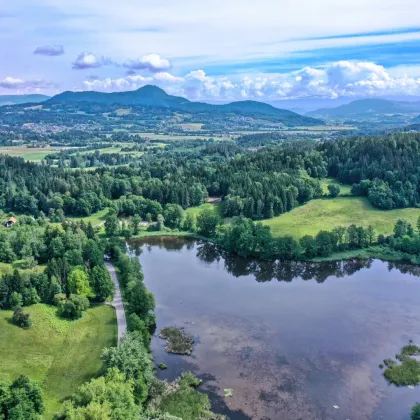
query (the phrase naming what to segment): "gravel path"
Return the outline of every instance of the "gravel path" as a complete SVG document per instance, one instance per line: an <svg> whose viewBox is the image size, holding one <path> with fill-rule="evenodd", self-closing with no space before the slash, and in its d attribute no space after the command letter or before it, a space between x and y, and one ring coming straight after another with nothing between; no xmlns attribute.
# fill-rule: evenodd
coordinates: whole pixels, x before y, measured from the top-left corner
<svg viewBox="0 0 420 420"><path fill-rule="evenodd" d="M127 324L123 301L119 284L115 269L115 268L110 262L105 262L105 266L114 282L115 286L115 294L111 304L115 308L116 312L118 331L118 340L120 340L125 334L127 330Z"/></svg>

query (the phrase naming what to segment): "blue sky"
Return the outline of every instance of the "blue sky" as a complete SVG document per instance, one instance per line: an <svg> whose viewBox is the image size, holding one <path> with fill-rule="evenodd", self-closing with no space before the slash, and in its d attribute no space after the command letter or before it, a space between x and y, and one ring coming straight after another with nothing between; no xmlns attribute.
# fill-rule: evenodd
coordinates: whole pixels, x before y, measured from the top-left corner
<svg viewBox="0 0 420 420"><path fill-rule="evenodd" d="M38 0L32 3L26 0L0 1L0 94L40 93L53 94L66 90L95 90L108 91L136 89L146 84L157 84L171 93L202 100L256 99L270 101L311 97L322 98L389 96L420 96L420 5L418 0L258 0L201 0L121 0L117 2L108 0Z"/></svg>

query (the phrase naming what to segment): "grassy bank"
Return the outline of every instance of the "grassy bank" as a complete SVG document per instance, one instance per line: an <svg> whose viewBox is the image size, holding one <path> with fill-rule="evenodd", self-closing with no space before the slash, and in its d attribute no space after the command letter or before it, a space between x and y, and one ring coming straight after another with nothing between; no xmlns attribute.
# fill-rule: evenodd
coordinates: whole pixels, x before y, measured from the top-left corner
<svg viewBox="0 0 420 420"><path fill-rule="evenodd" d="M371 225L374 227L376 234L388 234L392 233L395 222L399 219L405 219L415 227L417 219L420 215L420 210L411 208L391 210L379 210L375 208L369 203L367 199L359 197L338 197L333 199L329 198L313 200L302 206L296 208L289 212L263 222L270 227L274 236L286 235L290 235L297 239L305 235L311 235L315 236L320 230L326 230L331 231L334 227L341 226L348 226L352 224L365 227Z"/></svg>
<svg viewBox="0 0 420 420"><path fill-rule="evenodd" d="M10 380L15 378L20 374L28 375L32 379L40 381L43 385L46 408L45 419L51 419L53 414L59 409L61 401L73 394L82 383L99 374L102 366L100 359L100 354L103 348L116 344L117 329L114 309L108 306L100 306L89 309L81 319L76 321L69 321L58 318L55 313L56 309L47 305L39 304L23 309L31 315L33 326L28 330L22 329L10 323L12 311L0 311L0 357L2 362L0 366L0 380Z"/></svg>
<svg viewBox="0 0 420 420"><path fill-rule="evenodd" d="M379 259L385 261L411 261L414 256L400 252L391 250L392 249L382 246L378 245L376 246L372 246L368 248L362 249L348 250L334 253L327 257L318 257L307 261L316 262L322 262L337 261L355 259L367 259L372 258Z"/></svg>

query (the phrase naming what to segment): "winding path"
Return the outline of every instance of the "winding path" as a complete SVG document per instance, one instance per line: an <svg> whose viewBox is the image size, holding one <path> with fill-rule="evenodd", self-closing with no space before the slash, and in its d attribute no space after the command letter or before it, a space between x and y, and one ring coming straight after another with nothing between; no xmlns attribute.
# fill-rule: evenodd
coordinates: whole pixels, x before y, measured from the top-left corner
<svg viewBox="0 0 420 420"><path fill-rule="evenodd" d="M105 266L109 273L115 285L115 294L111 304L116 310L116 314L118 330L118 340L120 340L125 334L127 330L127 324L123 301L119 284L115 268L111 263L105 261Z"/></svg>

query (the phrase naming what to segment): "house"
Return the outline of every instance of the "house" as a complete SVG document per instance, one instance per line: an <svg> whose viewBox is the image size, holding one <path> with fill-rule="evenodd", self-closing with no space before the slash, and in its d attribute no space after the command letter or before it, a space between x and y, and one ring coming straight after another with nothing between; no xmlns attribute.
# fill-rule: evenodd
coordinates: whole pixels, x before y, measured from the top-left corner
<svg viewBox="0 0 420 420"><path fill-rule="evenodd" d="M10 217L8 221L3 225L8 228L9 228L14 225L17 221L15 217Z"/></svg>

